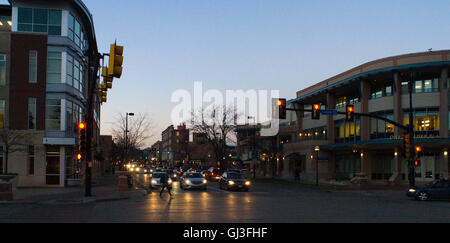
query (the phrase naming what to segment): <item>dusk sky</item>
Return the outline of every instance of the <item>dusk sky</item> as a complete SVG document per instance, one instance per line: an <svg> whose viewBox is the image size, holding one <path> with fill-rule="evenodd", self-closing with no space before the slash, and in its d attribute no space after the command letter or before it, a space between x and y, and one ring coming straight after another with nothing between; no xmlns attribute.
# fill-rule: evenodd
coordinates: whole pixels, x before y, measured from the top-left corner
<svg viewBox="0 0 450 243"><path fill-rule="evenodd" d="M112 90L108 91L108 102L102 106L102 134L110 134L109 128L120 112L148 113L156 124L155 136L147 145L161 138L161 131L170 125L170 113L175 104L170 101L173 92L179 88L193 92L194 81L203 81L203 90L212 89L224 90L251 89L280 90L281 96L293 99L297 91L369 61L395 55L427 51L430 47L434 50L450 49L450 0L413 1L409 0L381 1L317 1L283 0L279 1L259 0L136 0L129 1L116 0L83 0L94 16L99 52L109 52L109 45L117 39L117 43L124 46L124 70L122 78L114 82Z"/></svg>

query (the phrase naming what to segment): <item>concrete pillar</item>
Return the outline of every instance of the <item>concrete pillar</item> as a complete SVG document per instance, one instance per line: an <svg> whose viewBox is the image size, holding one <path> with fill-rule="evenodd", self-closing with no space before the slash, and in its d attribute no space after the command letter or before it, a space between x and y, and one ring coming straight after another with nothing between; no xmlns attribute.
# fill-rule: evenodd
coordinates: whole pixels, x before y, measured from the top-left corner
<svg viewBox="0 0 450 243"><path fill-rule="evenodd" d="M296 125L297 127L296 132L297 130L295 137L296 135L296 140L300 139L299 138L299 134L303 132L303 122L304 112L298 111L296 111L297 125ZM299 103L296 103L295 106L296 109L304 109L304 105Z"/></svg>
<svg viewBox="0 0 450 243"><path fill-rule="evenodd" d="M440 170L440 178L445 179L449 179L450 175L449 170L449 161L448 157L449 149L450 148L446 147L444 149L443 147L441 154L440 159L441 157Z"/></svg>
<svg viewBox="0 0 450 243"><path fill-rule="evenodd" d="M361 86L360 84L361 90L361 108L360 113L368 113L369 109L368 108L368 104L370 96L370 88L371 90L370 84L368 80L361 80ZM360 117L361 127L360 132L361 130L361 141L366 141L370 140L370 118L368 117Z"/></svg>
<svg viewBox="0 0 450 243"><path fill-rule="evenodd" d="M448 89L447 85L448 75L448 70L447 68L443 68L441 72L441 76L439 81L440 93L440 137L443 138L447 138L449 135L448 118L449 120L449 108Z"/></svg>
<svg viewBox="0 0 450 243"><path fill-rule="evenodd" d="M328 140L328 144L335 144L335 131L334 116L329 116L327 117L328 121L327 126ZM334 95L335 94L327 93L327 109L329 109L331 110L336 108L336 99Z"/></svg>
<svg viewBox="0 0 450 243"><path fill-rule="evenodd" d="M399 73L397 73L397 72L393 74L393 80L394 78L393 85L393 100L394 116L394 120L399 123L403 125L403 113L402 104L401 81ZM394 130L394 134L395 136L399 136L403 135L404 131L396 126L395 126Z"/></svg>
<svg viewBox="0 0 450 243"><path fill-rule="evenodd" d="M65 148L66 147L62 146L60 148L60 187L64 187L65 186L65 182L66 160L66 155Z"/></svg>

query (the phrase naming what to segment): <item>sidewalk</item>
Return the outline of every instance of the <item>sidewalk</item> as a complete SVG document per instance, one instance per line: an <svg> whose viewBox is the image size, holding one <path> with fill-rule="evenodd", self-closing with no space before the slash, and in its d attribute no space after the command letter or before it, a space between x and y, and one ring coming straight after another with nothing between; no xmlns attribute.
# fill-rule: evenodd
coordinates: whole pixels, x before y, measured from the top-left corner
<svg viewBox="0 0 450 243"><path fill-rule="evenodd" d="M118 192L118 174L114 175L106 175L97 179L98 183L92 186L91 193L93 197L85 197L85 190L84 186L80 187L52 188L18 188L14 193L14 201L0 201L0 204L51 204L51 205L77 204L110 201L128 199L134 196L145 195L145 191L136 189L135 184L129 191L123 192Z"/></svg>

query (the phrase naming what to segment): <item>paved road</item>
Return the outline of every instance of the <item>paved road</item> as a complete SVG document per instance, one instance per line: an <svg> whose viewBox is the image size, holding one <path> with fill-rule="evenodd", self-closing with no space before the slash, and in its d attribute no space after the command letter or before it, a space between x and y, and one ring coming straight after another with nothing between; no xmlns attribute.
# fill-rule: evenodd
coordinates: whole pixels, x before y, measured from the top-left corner
<svg viewBox="0 0 450 243"><path fill-rule="evenodd" d="M242 223L329 222L450 222L450 201L419 202L407 198L402 191L367 192L355 191L329 191L300 188L287 185L271 184L264 183L255 185L250 192L231 192L220 190L217 183L210 183L207 191L184 191L179 188L179 184L175 181L173 190L174 196L172 200L166 192L161 199L157 190L148 195L146 190L141 190L142 194L136 194L132 199L75 205L42 205L32 204L28 205L12 204L0 205L0 222L124 222L189 223L204 223L208 222L221 223Z"/></svg>

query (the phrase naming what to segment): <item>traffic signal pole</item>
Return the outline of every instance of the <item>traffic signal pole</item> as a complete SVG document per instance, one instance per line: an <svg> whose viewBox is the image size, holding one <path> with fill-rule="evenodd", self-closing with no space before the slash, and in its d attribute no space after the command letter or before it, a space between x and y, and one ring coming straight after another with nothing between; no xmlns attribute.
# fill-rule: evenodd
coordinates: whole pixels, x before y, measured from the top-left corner
<svg viewBox="0 0 450 243"><path fill-rule="evenodd" d="M413 108L412 100L413 86L413 75L411 72L411 79L408 85L409 99L410 106L409 115L409 128L408 130L410 138L410 160L408 161L409 165L409 177L410 187L414 187L415 185L415 168L414 159L415 155L414 136L414 129Z"/></svg>

